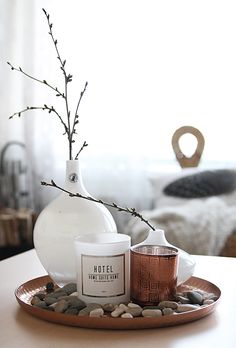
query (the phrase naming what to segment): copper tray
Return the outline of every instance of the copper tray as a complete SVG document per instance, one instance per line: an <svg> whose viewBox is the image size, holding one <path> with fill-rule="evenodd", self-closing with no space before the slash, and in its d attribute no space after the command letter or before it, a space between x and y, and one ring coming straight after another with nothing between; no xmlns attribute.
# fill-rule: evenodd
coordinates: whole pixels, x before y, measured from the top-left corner
<svg viewBox="0 0 236 348"><path fill-rule="evenodd" d="M191 311L174 315L165 316L154 318L137 317L132 319L104 317L105 318L82 317L49 311L35 307L30 304L32 296L36 293L45 289L45 284L51 280L49 276L45 276L33 279L19 286L15 291L16 298L21 307L27 312L34 316L47 321L60 324L85 328L108 329L146 329L164 327L177 325L190 322L204 317L210 314L214 310L216 305L218 304L221 293L219 288L206 280L192 276L185 284L213 293L218 297L218 300L211 304L196 310Z"/></svg>

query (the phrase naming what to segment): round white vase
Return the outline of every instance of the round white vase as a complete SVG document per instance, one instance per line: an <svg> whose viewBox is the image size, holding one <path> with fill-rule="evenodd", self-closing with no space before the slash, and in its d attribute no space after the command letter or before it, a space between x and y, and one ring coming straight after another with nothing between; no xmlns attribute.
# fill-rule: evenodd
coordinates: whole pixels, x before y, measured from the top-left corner
<svg viewBox="0 0 236 348"><path fill-rule="evenodd" d="M193 275L196 263L192 255L189 254L183 250L175 246L174 246L167 241L164 230L158 229L154 230L150 230L147 238L142 242L136 245L136 246L143 245L160 245L171 246L177 249L178 249L179 253L178 262L178 268L177 285L179 285L183 283L187 280Z"/></svg>
<svg viewBox="0 0 236 348"><path fill-rule="evenodd" d="M67 193L61 192L58 197L51 202L40 214L36 222L34 229L34 245L38 256L45 269L53 280L60 286L70 282L76 282L76 273L74 249L74 241L75 237L86 234L111 232L112 233L117 232L116 225L112 216L106 207L102 204L75 197L70 197ZM85 196L90 196L86 190L83 184L78 160L69 160L66 164L66 176L65 183L63 188L73 193L80 193Z"/></svg>

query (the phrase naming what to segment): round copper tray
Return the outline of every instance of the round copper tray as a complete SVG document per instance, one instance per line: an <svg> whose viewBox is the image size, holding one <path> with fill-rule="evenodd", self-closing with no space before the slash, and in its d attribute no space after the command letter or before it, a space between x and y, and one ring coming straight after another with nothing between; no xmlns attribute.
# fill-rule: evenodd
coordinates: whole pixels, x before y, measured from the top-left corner
<svg viewBox="0 0 236 348"><path fill-rule="evenodd" d="M139 317L130 319L105 317L101 318L86 317L82 317L49 311L35 307L30 304L33 295L40 291L45 290L45 284L52 279L48 276L45 276L33 279L19 286L15 291L16 298L21 307L27 312L34 316L47 321L71 326L75 326L85 328L108 329L145 329L172 326L190 322L204 317L210 314L215 308L219 300L221 293L219 288L213 284L203 279L195 277L191 277L185 284L213 293L218 297L218 300L211 304L204 307L200 307L199 309L174 315L165 316L154 318L149 318Z"/></svg>

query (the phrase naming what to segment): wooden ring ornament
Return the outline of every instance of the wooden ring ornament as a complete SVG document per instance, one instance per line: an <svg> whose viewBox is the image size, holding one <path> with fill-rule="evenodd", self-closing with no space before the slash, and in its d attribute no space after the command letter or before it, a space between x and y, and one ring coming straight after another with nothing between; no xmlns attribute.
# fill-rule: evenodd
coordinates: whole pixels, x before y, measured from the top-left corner
<svg viewBox="0 0 236 348"><path fill-rule="evenodd" d="M201 132L196 128L189 126L184 126L176 130L172 137L172 146L177 160L182 168L193 167L197 167L200 161L202 153L203 153L205 142L204 138ZM197 138L197 145L196 149L194 153L191 157L186 157L181 150L179 144L179 140L182 135L187 134L185 133L189 133L193 135Z"/></svg>

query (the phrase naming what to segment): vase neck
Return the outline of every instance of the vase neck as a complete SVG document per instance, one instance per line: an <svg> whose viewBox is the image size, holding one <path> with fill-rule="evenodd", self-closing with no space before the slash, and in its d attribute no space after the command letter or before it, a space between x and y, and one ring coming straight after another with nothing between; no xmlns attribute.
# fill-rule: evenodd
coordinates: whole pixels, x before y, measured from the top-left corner
<svg viewBox="0 0 236 348"><path fill-rule="evenodd" d="M159 244L164 245L168 244L168 243L165 237L165 233L164 230L160 229L156 229L155 231L151 230L150 230L147 238L144 242L146 243L144 244Z"/></svg>
<svg viewBox="0 0 236 348"><path fill-rule="evenodd" d="M68 160L66 163L66 172L65 183L64 185L65 189L71 192L75 193L77 192L83 194L87 194L87 192L84 187L81 172L79 162L79 160Z"/></svg>

